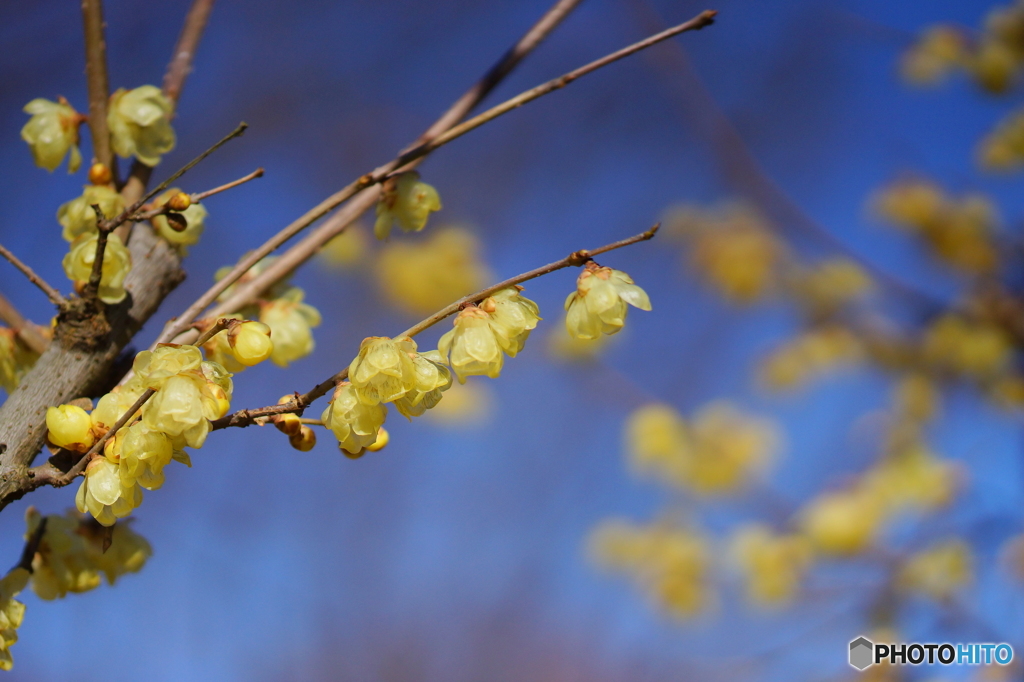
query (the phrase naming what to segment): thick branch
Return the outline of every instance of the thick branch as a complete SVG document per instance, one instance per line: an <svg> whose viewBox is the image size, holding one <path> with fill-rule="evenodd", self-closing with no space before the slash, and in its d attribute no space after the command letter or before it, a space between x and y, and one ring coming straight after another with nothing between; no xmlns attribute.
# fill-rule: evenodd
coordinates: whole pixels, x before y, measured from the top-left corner
<svg viewBox="0 0 1024 682"><path fill-rule="evenodd" d="M582 266L595 256L620 248L652 239L660 227L657 223L651 229L628 238L611 243L593 250L582 250L574 252L564 258L516 276L459 299L393 338L413 337L459 311L468 304L477 303L499 291L565 268ZM295 397L291 402L255 409L238 411L213 422L213 430L230 427L243 427L255 424L257 419L284 413L300 413L313 402L327 393L348 376L347 367L305 393Z"/></svg>
<svg viewBox="0 0 1024 682"><path fill-rule="evenodd" d="M0 243L0 254L10 262L20 271L50 299L56 306L63 306L66 302L65 298L54 288L50 285L5 247Z"/></svg>
<svg viewBox="0 0 1024 682"><path fill-rule="evenodd" d="M361 191L385 180L396 171L476 128L524 104L562 88L581 77L646 48L686 31L700 29L713 23L716 11L707 10L691 20L610 54L514 97L412 149L362 177L323 201L245 257L224 277L207 291L161 334L157 342L166 342L173 339L182 342L177 336L188 329L194 319L222 293L261 260L300 231ZM240 292L236 292L231 298L216 308L215 314L226 314L241 307ZM265 289L272 283L263 272L259 278ZM252 291L254 282L250 282L246 292Z"/></svg>
<svg viewBox="0 0 1024 682"><path fill-rule="evenodd" d="M107 113L109 98L109 88L104 31L102 0L82 0L82 8L85 39L87 85L89 100L89 114L88 121L92 138L94 158L103 164L117 177L107 119Z"/></svg>

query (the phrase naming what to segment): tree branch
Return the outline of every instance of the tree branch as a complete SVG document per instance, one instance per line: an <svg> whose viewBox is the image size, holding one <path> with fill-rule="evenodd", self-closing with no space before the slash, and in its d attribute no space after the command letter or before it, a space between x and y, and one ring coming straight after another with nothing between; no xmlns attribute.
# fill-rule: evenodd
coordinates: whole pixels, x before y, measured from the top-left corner
<svg viewBox="0 0 1024 682"><path fill-rule="evenodd" d="M62 306L66 304L66 300L61 294L38 275L27 265L17 258L14 254L0 243L0 254L10 262L20 271L50 299L56 306Z"/></svg>
<svg viewBox="0 0 1024 682"><path fill-rule="evenodd" d="M194 0L186 18L172 57L164 77L162 88L164 94L176 103L187 77L191 72L195 53L208 21L215 0Z"/></svg>
<svg viewBox="0 0 1024 682"><path fill-rule="evenodd" d="M36 354L41 355L49 345L49 341L38 329L35 324L25 319L7 298L0 294L0 317L18 336L23 343Z"/></svg>
<svg viewBox="0 0 1024 682"><path fill-rule="evenodd" d="M45 533L47 524L47 517L43 516L29 538L27 538L19 561L13 568L23 568L32 574L33 570L32 565L42 539Z"/></svg>
<svg viewBox="0 0 1024 682"><path fill-rule="evenodd" d="M644 232L606 245L593 250L580 250L572 253L564 258L513 277L457 300L393 338L414 337L470 304L477 303L499 291L565 268L582 266L596 256L620 248L652 239L660 228L660 223ZM304 394L297 395L291 402L249 410L242 410L212 422L212 430L233 427L245 427L254 424L258 419L284 413L300 413L313 402L327 393L348 376L347 367Z"/></svg>
<svg viewBox="0 0 1024 682"><path fill-rule="evenodd" d="M89 101L89 114L88 121L92 138L93 153L96 161L105 165L116 179L117 173L107 120L107 114L109 99L109 87L104 30L102 0L82 0L82 8L85 39L87 85Z"/></svg>
<svg viewBox="0 0 1024 682"><path fill-rule="evenodd" d="M716 11L707 10L691 20L610 54L514 97L412 149L362 177L326 199L246 256L225 276L215 284L164 330L155 343L171 341L187 342L188 336L177 337L188 329L195 318L258 262L308 226L363 190L384 181L396 171L476 128L524 104L562 88L581 77L632 54L686 31L700 29L713 23ZM244 295L248 296L266 289L274 282L267 274L270 268L244 287ZM215 309L214 315L228 314L241 307L243 291L236 291L230 298ZM286 264L294 268L300 263L299 256L292 256ZM284 268L280 260L272 266L276 272Z"/></svg>

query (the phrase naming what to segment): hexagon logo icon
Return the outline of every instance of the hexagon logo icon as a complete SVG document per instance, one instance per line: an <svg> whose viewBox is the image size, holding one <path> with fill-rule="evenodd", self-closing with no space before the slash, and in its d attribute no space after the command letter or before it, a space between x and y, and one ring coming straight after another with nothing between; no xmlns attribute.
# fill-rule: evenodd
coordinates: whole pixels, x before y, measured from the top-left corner
<svg viewBox="0 0 1024 682"><path fill-rule="evenodd" d="M850 642L849 649L849 664L858 670L862 671L873 664L873 643L869 640L862 636Z"/></svg>

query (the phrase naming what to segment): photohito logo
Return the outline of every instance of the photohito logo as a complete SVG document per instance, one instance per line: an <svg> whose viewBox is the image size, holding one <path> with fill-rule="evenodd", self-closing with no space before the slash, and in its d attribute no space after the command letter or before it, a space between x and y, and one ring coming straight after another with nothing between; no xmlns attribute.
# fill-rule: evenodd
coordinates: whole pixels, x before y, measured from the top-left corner
<svg viewBox="0 0 1024 682"><path fill-rule="evenodd" d="M861 672L872 665L887 662L892 665L911 665L930 664L953 665L1008 665L1013 659L1014 654L1012 646L1005 643L914 643L886 644L873 642L865 637L861 636L849 643L849 664Z"/></svg>

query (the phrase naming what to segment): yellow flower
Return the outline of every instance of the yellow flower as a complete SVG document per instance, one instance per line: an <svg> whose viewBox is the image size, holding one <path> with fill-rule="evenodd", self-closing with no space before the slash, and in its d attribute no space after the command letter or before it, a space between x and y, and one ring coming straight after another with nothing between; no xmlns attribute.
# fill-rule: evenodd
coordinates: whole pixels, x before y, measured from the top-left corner
<svg viewBox="0 0 1024 682"><path fill-rule="evenodd" d="M168 378L157 392L143 407L143 423L149 430L162 432L170 437L175 450L179 450L186 445L195 448L201 448L210 429L210 421L224 416L230 405L227 395L219 385L208 380L200 370L189 370Z"/></svg>
<svg viewBox="0 0 1024 682"><path fill-rule="evenodd" d="M458 228L448 228L437 231L423 241L401 241L388 244L382 249L374 269L379 288L390 303L399 310L421 316L427 315L460 298L484 287L493 277L481 260L479 242L471 232Z"/></svg>
<svg viewBox="0 0 1024 682"><path fill-rule="evenodd" d="M271 330L271 337L273 341L273 350L270 358L277 365L283 367L310 354L315 346L311 329L321 324L321 317L316 308L302 302L303 292L297 288L293 288L287 295L272 301L262 306L259 315L259 321L267 325Z"/></svg>
<svg viewBox="0 0 1024 682"><path fill-rule="evenodd" d="M172 459L174 449L170 438L164 433L147 429L143 423L137 422L127 429L120 448L119 473L121 484L127 487L137 484L148 490L158 490L164 483L163 469Z"/></svg>
<svg viewBox="0 0 1024 682"><path fill-rule="evenodd" d="M897 583L902 589L923 594L937 600L948 600L958 591L973 581L973 557L970 546L962 540L953 539L937 543L925 550L915 553L904 563L899 572Z"/></svg>
<svg viewBox="0 0 1024 682"><path fill-rule="evenodd" d="M98 293L99 298L105 303L114 304L121 302L127 295L123 285L132 265L130 253L118 235L112 233L108 237L105 249ZM78 287L84 286L89 280L95 259L98 235L85 233L81 235L71 242L69 253L63 258L63 267L66 275Z"/></svg>
<svg viewBox="0 0 1024 682"><path fill-rule="evenodd" d="M824 494L813 500L800 512L800 519L803 530L816 549L825 554L847 556L862 552L874 542L882 519L881 511L873 497L857 490Z"/></svg>
<svg viewBox="0 0 1024 682"><path fill-rule="evenodd" d="M196 244L203 233L208 212L201 203L191 203L184 211L176 212L187 222L184 230L180 231L173 229L165 215L159 215L152 218L151 222L157 233L169 243L177 247L182 254L187 254L187 247ZM162 206L172 197L182 192L177 188L171 188L154 199L155 205Z"/></svg>
<svg viewBox="0 0 1024 682"><path fill-rule="evenodd" d="M651 310L651 304L645 291L634 283L626 273L606 267L602 267L590 260L578 278L576 291L569 295L564 305L567 312L566 327L570 335L584 339L595 339L601 335L617 333L624 325L628 308L627 303L642 310Z"/></svg>
<svg viewBox="0 0 1024 682"><path fill-rule="evenodd" d="M63 228L62 235L66 241L71 242L82 234L95 233L97 229L97 216L92 206L98 204L106 219L110 219L119 215L126 207L120 194L108 185L86 185L83 189L83 193L78 197L61 205L57 213L57 219Z"/></svg>
<svg viewBox="0 0 1024 682"><path fill-rule="evenodd" d="M19 382L19 374L17 370L15 332L7 328L0 328L0 386L9 393L14 391L17 387Z"/></svg>
<svg viewBox="0 0 1024 682"><path fill-rule="evenodd" d="M986 379L1000 374L1010 362L1012 354L1012 345L1006 333L999 327L986 323L973 323L954 315L947 315L938 319L925 331L922 350L925 361L940 369L977 379Z"/></svg>
<svg viewBox="0 0 1024 682"><path fill-rule="evenodd" d="M411 420L412 416L420 416L428 409L435 407L440 401L443 393L452 386L452 375L438 351L432 351L422 354L415 354L412 358L414 373L414 385L406 394L394 401L395 407L402 415Z"/></svg>
<svg viewBox="0 0 1024 682"><path fill-rule="evenodd" d="M869 294L873 288L873 283L869 275L856 262L843 258L834 258L825 261L798 274L792 283L796 297L814 314L826 314L831 313Z"/></svg>
<svg viewBox="0 0 1024 682"><path fill-rule="evenodd" d="M408 338L396 340L386 337L368 337L361 342L358 355L351 362L349 368L349 377L352 387L359 399L369 405L386 402L391 402L401 397L414 388L416 383L416 370L410 354L416 351L416 343Z"/></svg>
<svg viewBox="0 0 1024 682"><path fill-rule="evenodd" d="M692 530L667 524L657 524L649 527L635 526L619 521L607 521L597 528L590 539L593 552L599 562L609 568L627 573L661 606L677 617L692 617L708 606L711 601L709 582L711 563L711 551L706 539Z"/></svg>
<svg viewBox="0 0 1024 682"><path fill-rule="evenodd" d="M106 457L96 457L87 465L84 478L77 492L75 502L79 511L83 513L89 512L103 526L112 526L117 519L127 516L133 509L141 504L143 497L141 489L136 485L122 486L118 471L118 464L112 462Z"/></svg>
<svg viewBox="0 0 1024 682"><path fill-rule="evenodd" d="M274 345L271 339L271 329L266 324L256 321L246 321L231 329L227 335L229 345L235 358L244 366L253 366L269 358L273 351Z"/></svg>
<svg viewBox="0 0 1024 682"><path fill-rule="evenodd" d="M355 224L348 227L325 244L317 254L318 261L328 266L344 269L356 267L367 259L369 250L368 236L364 227L360 224Z"/></svg>
<svg viewBox="0 0 1024 682"><path fill-rule="evenodd" d="M746 594L752 602L764 606L779 605L791 602L799 591L801 582L812 561L813 555L810 540L800 535L777 535L766 526L754 524L739 528L732 539L730 549L733 560L744 574L746 581Z"/></svg>
<svg viewBox="0 0 1024 682"><path fill-rule="evenodd" d="M664 404L648 404L635 410L630 414L625 427L625 440L631 463L637 473L665 473L674 478L685 479L685 463L691 446L688 428L682 416L671 406Z"/></svg>
<svg viewBox="0 0 1024 682"><path fill-rule="evenodd" d="M890 514L905 510L932 511L947 505L952 499L956 490L958 471L953 463L937 459L927 448L919 444L887 457L865 474L860 487L867 496L871 497L879 513Z"/></svg>
<svg viewBox="0 0 1024 682"><path fill-rule="evenodd" d="M130 381L122 386L115 387L111 392L101 397L91 415L94 432L97 436L101 436L111 429L116 423L132 406L145 390L137 374Z"/></svg>
<svg viewBox="0 0 1024 682"><path fill-rule="evenodd" d="M29 102L22 111L32 116L21 130L21 137L29 146L36 165L53 172L60 164L70 149L68 172L75 173L80 166L82 158L78 146L78 126L82 119L76 111L62 97L60 102L54 102L40 97Z"/></svg>
<svg viewBox="0 0 1024 682"><path fill-rule="evenodd" d="M941 25L928 28L909 50L904 53L901 62L901 71L903 78L914 85L925 86L938 84L955 68L963 65L968 55L966 38L956 28Z"/></svg>
<svg viewBox="0 0 1024 682"><path fill-rule="evenodd" d="M138 353L133 363L133 371L143 386L158 391L168 379L184 372L200 369L203 361L202 355L198 348L191 345L177 345L167 344L158 346L154 351L143 351Z"/></svg>
<svg viewBox="0 0 1024 682"><path fill-rule="evenodd" d="M1018 69L1018 58L1010 47L1000 40L985 39L968 58L967 69L973 76L978 85L990 92L997 94L1006 93L1014 82Z"/></svg>
<svg viewBox="0 0 1024 682"><path fill-rule="evenodd" d="M860 339L849 330L837 324L826 324L809 330L772 352L763 362L760 368L760 378L768 388L775 390L795 388L804 384L817 375L822 375L842 365L854 364L864 358L864 349Z"/></svg>
<svg viewBox="0 0 1024 682"><path fill-rule="evenodd" d="M79 532L80 526L78 517L51 515L46 517L47 524L32 563L32 589L41 599L50 600L65 597L69 592L79 593L88 591L100 586L101 578L87 551L85 537ZM26 513L26 540L33 535L42 519L38 511L30 506Z"/></svg>
<svg viewBox="0 0 1024 682"><path fill-rule="evenodd" d="M134 573L141 570L152 553L151 547L147 540L133 531L129 525L131 518L115 524L111 535L109 548L103 549L103 536L96 532L86 546L87 554L96 568L106 576L108 584L114 585L118 577L128 573Z"/></svg>
<svg viewBox="0 0 1024 682"><path fill-rule="evenodd" d="M541 319L537 303L520 295L521 287L516 285L497 292L480 303L479 307L490 315L490 323L496 338L503 351L510 357L515 357L523 348L530 333Z"/></svg>
<svg viewBox="0 0 1024 682"><path fill-rule="evenodd" d="M369 405L359 399L351 384L347 381L339 384L335 390L329 405L322 415L322 421L337 437L340 448L353 455L357 455L377 440L379 430L384 423L387 415L387 408L382 404Z"/></svg>
<svg viewBox="0 0 1024 682"><path fill-rule="evenodd" d="M450 426L477 426L486 423L487 417L491 414L494 401L493 392L486 383L478 382L472 382L464 384L454 384L445 392L444 400L437 403L425 416L435 423Z"/></svg>
<svg viewBox="0 0 1024 682"><path fill-rule="evenodd" d="M175 145L175 134L170 122L174 104L156 86L146 85L132 90L119 89L111 95L108 119L113 149L120 156L126 158L134 155L142 163L148 166L156 166L160 161L160 157L173 149Z"/></svg>
<svg viewBox="0 0 1024 682"><path fill-rule="evenodd" d="M989 170L1002 171L1016 170L1024 164L1024 111L1018 110L1005 119L981 141L978 151L978 158L980 165Z"/></svg>
<svg viewBox="0 0 1024 682"><path fill-rule="evenodd" d="M441 209L440 198L435 188L419 180L419 174L413 170L391 178L385 183L376 210L377 217L374 230L377 239L384 240L389 236L393 223L397 222L400 228L407 232L419 232L425 227L430 213Z"/></svg>
<svg viewBox="0 0 1024 682"><path fill-rule="evenodd" d="M448 359L460 382L464 383L467 376L482 375L497 378L500 374L504 359L501 346L491 325L491 315L473 305L467 307L458 314L453 322L454 328L440 337L438 348L442 357Z"/></svg>
<svg viewBox="0 0 1024 682"><path fill-rule="evenodd" d="M29 571L23 568L14 568L0 580L0 670L10 671L13 665L10 648L18 639L16 630L21 626L25 609L24 605L13 598L26 587L30 576Z"/></svg>
<svg viewBox="0 0 1024 682"><path fill-rule="evenodd" d="M373 443L365 448L367 450L373 452L377 452L384 449L390 443L390 436L388 431L384 427L380 427L378 431L377 437Z"/></svg>
<svg viewBox="0 0 1024 682"><path fill-rule="evenodd" d="M46 413L47 437L54 445L81 453L86 453L96 440L92 429L92 419L86 411L80 407L72 405L61 405L57 407L48 407Z"/></svg>

